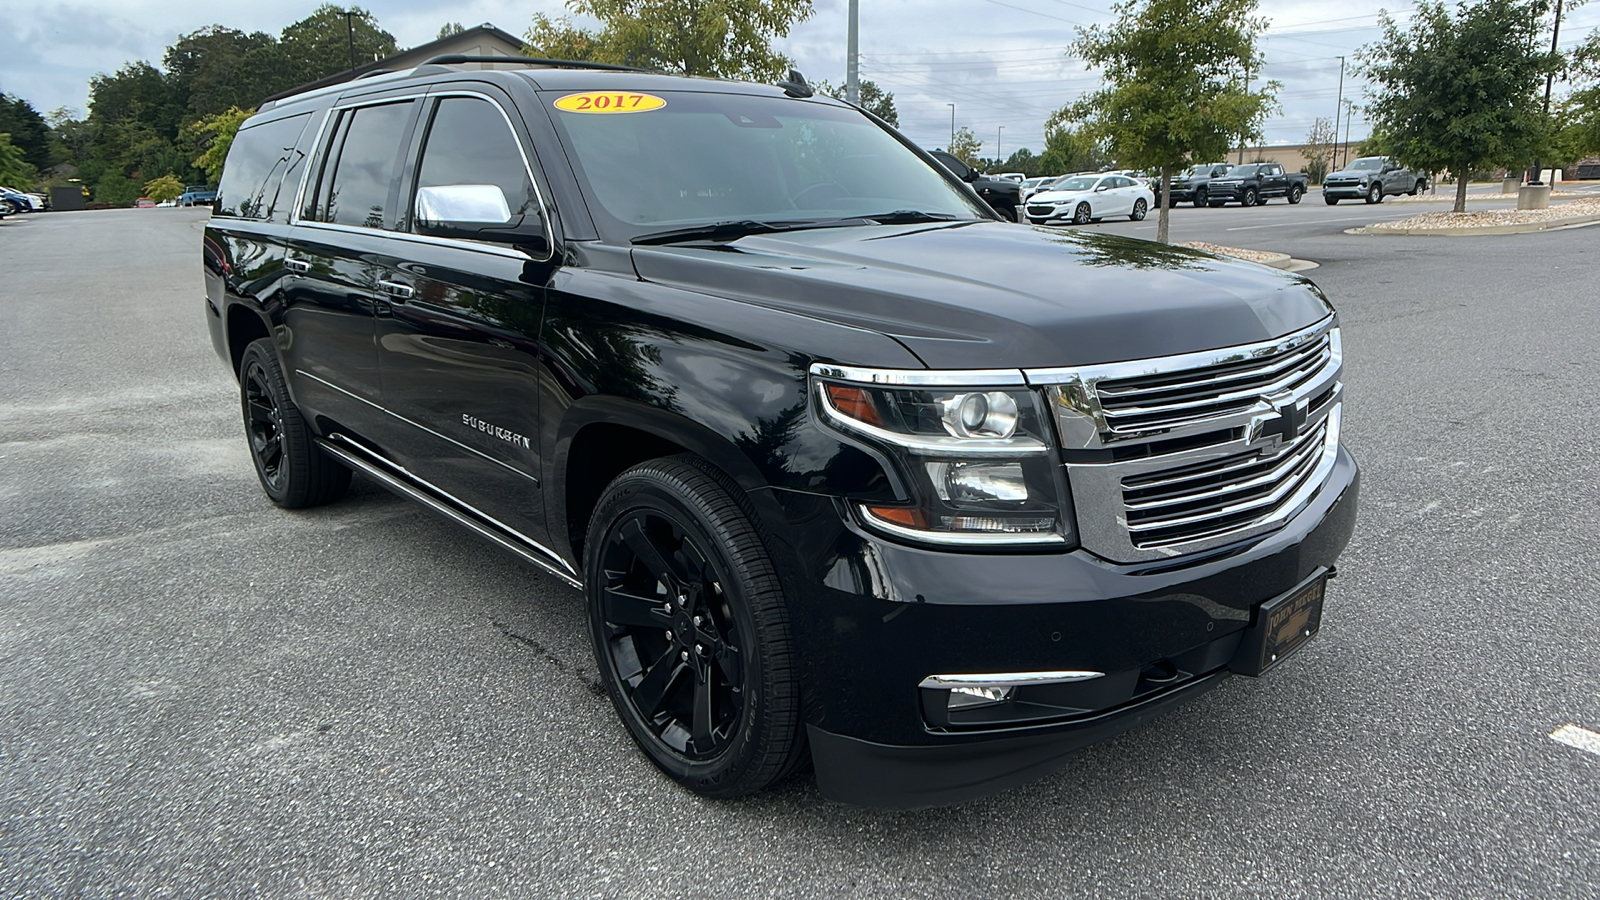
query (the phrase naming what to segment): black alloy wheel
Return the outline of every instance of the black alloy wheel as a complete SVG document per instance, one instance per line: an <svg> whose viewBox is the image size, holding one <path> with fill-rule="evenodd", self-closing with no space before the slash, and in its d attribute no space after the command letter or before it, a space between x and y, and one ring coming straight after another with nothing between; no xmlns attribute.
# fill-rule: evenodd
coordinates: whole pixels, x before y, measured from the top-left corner
<svg viewBox="0 0 1600 900"><path fill-rule="evenodd" d="M1377 183L1373 183L1369 188L1365 197L1366 204L1378 204L1382 202L1383 196L1383 191L1381 185Z"/></svg>
<svg viewBox="0 0 1600 900"><path fill-rule="evenodd" d="M1147 216L1148 208L1146 201L1142 198L1136 199L1131 213L1129 217L1130 221L1141 221Z"/></svg>
<svg viewBox="0 0 1600 900"><path fill-rule="evenodd" d="M240 376L241 407L250 453L263 489L273 503L286 508L304 508L329 503L342 497L350 485L351 471L316 445L311 432L289 394L274 345L268 337L251 343L242 354Z"/></svg>
<svg viewBox="0 0 1600 900"><path fill-rule="evenodd" d="M1303 193L1300 187L1296 185L1291 185L1286 196L1287 202L1292 205L1299 204Z"/></svg>
<svg viewBox="0 0 1600 900"><path fill-rule="evenodd" d="M1256 190L1252 189L1248 189L1242 194L1241 204L1245 207L1253 207L1258 204L1259 196Z"/></svg>
<svg viewBox="0 0 1600 900"><path fill-rule="evenodd" d="M1076 224L1087 224L1091 221L1092 215L1092 211L1088 202L1081 202L1075 209L1074 216L1072 221Z"/></svg>
<svg viewBox="0 0 1600 900"><path fill-rule="evenodd" d="M1207 191L1203 188L1198 188L1194 195L1193 204L1196 208L1208 206Z"/></svg>
<svg viewBox="0 0 1600 900"><path fill-rule="evenodd" d="M805 757L799 718L799 693L781 586L740 490L727 476L696 457L685 455L646 462L624 473L608 487L593 516L585 548L589 622L602 681L631 736L653 763L686 787L705 796L727 798L759 791L788 773Z"/></svg>

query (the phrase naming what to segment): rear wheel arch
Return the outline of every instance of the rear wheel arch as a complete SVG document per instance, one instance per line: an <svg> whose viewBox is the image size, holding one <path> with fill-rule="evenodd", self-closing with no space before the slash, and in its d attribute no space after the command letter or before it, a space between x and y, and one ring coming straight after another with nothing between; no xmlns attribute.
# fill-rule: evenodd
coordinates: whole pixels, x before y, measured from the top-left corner
<svg viewBox="0 0 1600 900"><path fill-rule="evenodd" d="M255 340L271 337L271 331L264 319L255 311L237 303L228 305L226 325L227 344L232 370L237 377L241 370L242 359L245 351Z"/></svg>

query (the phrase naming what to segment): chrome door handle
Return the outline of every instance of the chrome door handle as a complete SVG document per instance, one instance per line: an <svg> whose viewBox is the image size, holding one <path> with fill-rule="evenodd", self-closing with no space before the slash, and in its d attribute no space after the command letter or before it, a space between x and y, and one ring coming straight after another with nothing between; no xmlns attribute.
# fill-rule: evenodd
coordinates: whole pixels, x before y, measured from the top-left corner
<svg viewBox="0 0 1600 900"><path fill-rule="evenodd" d="M284 262L284 267L294 272L306 273L311 270L311 265L309 261L296 258L286 258Z"/></svg>
<svg viewBox="0 0 1600 900"><path fill-rule="evenodd" d="M382 292L391 296L402 302L408 300L414 296L414 289L409 285L400 282L390 281L378 281L378 287Z"/></svg>

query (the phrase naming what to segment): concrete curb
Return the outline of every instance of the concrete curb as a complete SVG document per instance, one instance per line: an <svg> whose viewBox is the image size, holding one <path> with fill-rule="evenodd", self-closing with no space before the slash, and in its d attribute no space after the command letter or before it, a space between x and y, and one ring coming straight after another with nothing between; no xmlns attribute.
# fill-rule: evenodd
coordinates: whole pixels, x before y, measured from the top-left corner
<svg viewBox="0 0 1600 900"><path fill-rule="evenodd" d="M1600 215L1588 215L1517 224L1470 227L1391 229L1371 229L1364 227L1345 229L1346 234L1369 236L1464 236L1517 234L1538 232L1567 226L1600 222Z"/></svg>

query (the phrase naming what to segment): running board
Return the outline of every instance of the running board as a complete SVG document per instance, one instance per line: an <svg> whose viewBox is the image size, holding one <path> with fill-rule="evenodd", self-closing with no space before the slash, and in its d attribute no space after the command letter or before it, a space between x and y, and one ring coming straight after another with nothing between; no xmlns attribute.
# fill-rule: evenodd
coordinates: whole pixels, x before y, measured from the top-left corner
<svg viewBox="0 0 1600 900"><path fill-rule="evenodd" d="M434 512L469 529L481 537L526 562L554 575L572 587L582 589L583 585L565 563L549 551L508 528L489 519L473 508L420 481L404 470L376 457L359 444L343 435L335 433L329 439L315 438L319 447L345 464L377 481L390 490L422 504Z"/></svg>

